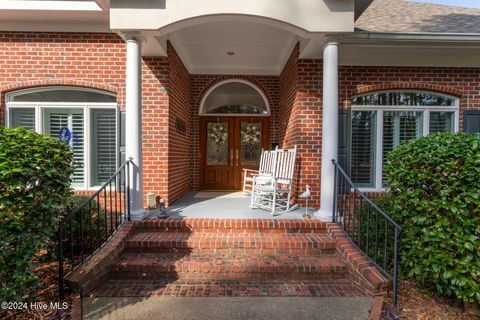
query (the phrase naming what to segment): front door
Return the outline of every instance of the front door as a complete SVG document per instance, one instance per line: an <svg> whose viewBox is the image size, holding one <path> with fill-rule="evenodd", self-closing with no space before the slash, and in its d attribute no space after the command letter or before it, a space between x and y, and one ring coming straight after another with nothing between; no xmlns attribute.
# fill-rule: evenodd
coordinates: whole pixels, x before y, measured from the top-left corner
<svg viewBox="0 0 480 320"><path fill-rule="evenodd" d="M237 190L241 189L243 176L242 168L254 169L258 169L259 162L262 149L268 149L268 118L262 117L220 117L202 117L200 121L200 166L201 170L200 181L200 185L201 189L213 190Z"/></svg>

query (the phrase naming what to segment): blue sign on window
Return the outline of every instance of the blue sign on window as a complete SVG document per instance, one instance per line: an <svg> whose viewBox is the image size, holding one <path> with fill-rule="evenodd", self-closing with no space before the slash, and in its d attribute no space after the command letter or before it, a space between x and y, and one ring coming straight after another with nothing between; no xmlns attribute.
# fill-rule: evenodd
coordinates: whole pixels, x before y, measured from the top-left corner
<svg viewBox="0 0 480 320"><path fill-rule="evenodd" d="M70 129L66 127L62 127L59 131L59 139L61 142L65 142L68 144L69 144L72 136Z"/></svg>

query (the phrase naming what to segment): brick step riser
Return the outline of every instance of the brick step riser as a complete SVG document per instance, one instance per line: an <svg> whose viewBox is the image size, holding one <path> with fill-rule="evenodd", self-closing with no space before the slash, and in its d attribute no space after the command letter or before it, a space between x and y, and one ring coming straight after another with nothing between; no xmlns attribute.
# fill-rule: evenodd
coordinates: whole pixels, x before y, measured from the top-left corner
<svg viewBox="0 0 480 320"><path fill-rule="evenodd" d="M312 228L284 229L280 229L274 228L270 229L248 228L174 228L152 227L136 227L135 229L137 233L140 232L156 232L160 233L164 232L196 234L197 233L209 233L232 234L293 234L304 233L308 234L312 233L317 234L322 234L326 233L326 228Z"/></svg>
<svg viewBox="0 0 480 320"><path fill-rule="evenodd" d="M249 248L195 248L173 247L128 247L127 245L124 252L129 253L157 253L161 254L170 253L203 254L242 254L265 255L296 254L294 255L310 255L314 256L331 255L337 252L335 248L322 249L316 248L295 249L285 248L274 248L276 249L266 248L255 249Z"/></svg>
<svg viewBox="0 0 480 320"><path fill-rule="evenodd" d="M205 280L223 280L227 281L232 280L273 280L277 281L296 280L315 280L338 279L346 279L346 272L315 273L303 273L293 272L289 273L269 272L262 272L248 273L250 272L238 273L233 272L217 273L189 272L160 272L130 271L116 270L111 272L111 279L121 279L130 280L134 279L143 280L161 280L165 279L180 280L196 280L200 279Z"/></svg>

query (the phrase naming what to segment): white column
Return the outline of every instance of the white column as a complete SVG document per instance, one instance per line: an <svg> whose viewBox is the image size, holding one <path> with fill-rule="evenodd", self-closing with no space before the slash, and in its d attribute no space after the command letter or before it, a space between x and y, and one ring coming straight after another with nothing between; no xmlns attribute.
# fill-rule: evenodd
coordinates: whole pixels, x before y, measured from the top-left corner
<svg viewBox="0 0 480 320"><path fill-rule="evenodd" d="M330 41L323 47L323 108L322 131L322 152L321 175L321 204L320 208L317 212L317 217L326 221L332 221L334 190L334 167L331 161L333 159L337 160L338 148L338 41Z"/></svg>
<svg viewBox="0 0 480 320"><path fill-rule="evenodd" d="M142 165L142 126L141 103L141 44L136 38L131 38L126 41L126 100L125 147L126 159L132 158L133 164L130 173L130 211L132 220L141 220L146 215L143 204L143 188Z"/></svg>

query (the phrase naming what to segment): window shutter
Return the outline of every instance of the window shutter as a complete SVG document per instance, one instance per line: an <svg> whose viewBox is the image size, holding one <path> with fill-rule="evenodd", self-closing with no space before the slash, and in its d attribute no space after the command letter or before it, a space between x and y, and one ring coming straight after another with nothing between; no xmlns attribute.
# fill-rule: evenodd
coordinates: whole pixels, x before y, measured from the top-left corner
<svg viewBox="0 0 480 320"><path fill-rule="evenodd" d="M75 169L72 178L74 183L84 183L84 127L83 114L72 114L67 111L57 111L49 113L49 124L48 131L50 136L59 140L59 133L62 128L68 128L71 133L70 146L74 153L74 161Z"/></svg>
<svg viewBox="0 0 480 320"><path fill-rule="evenodd" d="M338 162L348 175L350 175L350 152L351 148L350 144L351 134L351 109L339 109L339 118L338 147Z"/></svg>
<svg viewBox="0 0 480 320"><path fill-rule="evenodd" d="M351 173L352 181L359 186L368 187L373 187L375 183L375 161L376 127L376 112L366 111L358 111L352 113L352 125L351 129L352 133L351 138L352 151L351 158Z"/></svg>
<svg viewBox="0 0 480 320"><path fill-rule="evenodd" d="M467 132L473 132L480 133L480 110L469 110L464 112L464 131Z"/></svg>
<svg viewBox="0 0 480 320"><path fill-rule="evenodd" d="M93 164L94 162L93 180L97 185L105 182L112 176L116 169L117 160L116 153L116 137L117 133L116 124L116 117L115 110L94 110L93 115L93 121L94 145L95 151L93 154L94 158Z"/></svg>
<svg viewBox="0 0 480 320"><path fill-rule="evenodd" d="M22 109L24 108L20 109L11 109L10 114L11 117L10 124L11 127L24 127L28 129L33 130L35 129L35 110L34 108Z"/></svg>
<svg viewBox="0 0 480 320"><path fill-rule="evenodd" d="M431 133L442 132L453 132L453 112L430 112L430 116L429 131L431 135Z"/></svg>
<svg viewBox="0 0 480 320"><path fill-rule="evenodd" d="M422 112L402 111L385 111L383 118L383 163L386 163L388 154L391 151L401 143L413 139L422 135L423 129ZM382 181L385 185L385 176L383 173Z"/></svg>
<svg viewBox="0 0 480 320"><path fill-rule="evenodd" d="M84 182L84 156L85 158L84 149L84 121L83 114L71 114L72 124L71 128L72 136L70 144L73 149L74 155L75 170L73 177L74 182Z"/></svg>

